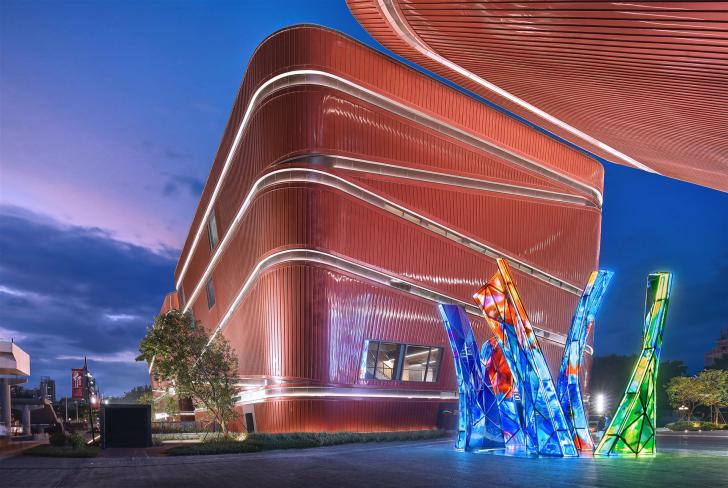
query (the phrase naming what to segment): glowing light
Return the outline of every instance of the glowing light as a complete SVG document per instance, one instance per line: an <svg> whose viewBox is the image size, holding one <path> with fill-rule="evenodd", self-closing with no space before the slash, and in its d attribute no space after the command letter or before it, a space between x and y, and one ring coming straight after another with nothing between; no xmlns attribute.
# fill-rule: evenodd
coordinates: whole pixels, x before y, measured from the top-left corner
<svg viewBox="0 0 728 488"><path fill-rule="evenodd" d="M595 413L600 414L600 415L605 413L606 411L606 398L604 394L600 393L595 396Z"/></svg>
<svg viewBox="0 0 728 488"><path fill-rule="evenodd" d="M516 388L521 396L522 413L521 420L526 439L526 451L540 454L558 456L577 456L578 452L571 435L570 425L559 401L555 386L535 333L529 320L507 263L504 259L497 259L498 270L487 284L472 297L481 308L487 321L515 379Z"/></svg>
<svg viewBox="0 0 728 488"><path fill-rule="evenodd" d="M571 430L572 437L578 450L592 450L594 447L589 430L588 418L584 407L581 389L580 372L584 350L589 333L593 326L597 312L601 304L604 294L613 275L612 272L600 270L591 274L573 317L564 351L557 381L557 394L563 410L567 415ZM599 395L596 402L599 404Z"/></svg>
<svg viewBox="0 0 728 488"><path fill-rule="evenodd" d="M655 431L656 419L655 392L664 325L666 317L672 283L672 274L663 272L650 274L647 281L646 314L643 329L643 340L642 351L631 377L628 386L612 420L595 451L596 455L609 455L630 454L634 455L655 454Z"/></svg>
<svg viewBox="0 0 728 488"><path fill-rule="evenodd" d="M455 364L459 396L458 434L456 448L462 450L473 450L503 447L503 437L498 405L489 376L483 369L478 352L478 347L472 329L465 313L460 306L448 304L439 304L438 308L446 328Z"/></svg>

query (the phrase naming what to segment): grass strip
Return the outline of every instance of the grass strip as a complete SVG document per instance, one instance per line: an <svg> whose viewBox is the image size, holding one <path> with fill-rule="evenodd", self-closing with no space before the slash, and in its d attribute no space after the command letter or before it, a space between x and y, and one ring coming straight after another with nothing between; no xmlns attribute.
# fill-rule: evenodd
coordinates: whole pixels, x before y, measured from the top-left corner
<svg viewBox="0 0 728 488"><path fill-rule="evenodd" d="M411 441L441 438L447 435L446 431L438 430L421 430L417 431L394 432L360 433L342 432L334 433L308 433L304 432L283 434L250 434L244 440L222 439L216 439L189 445L177 446L167 449L164 453L172 456L218 454L257 452L268 450L310 448L355 443L405 441Z"/></svg>
<svg viewBox="0 0 728 488"><path fill-rule="evenodd" d="M95 457L100 453L100 448L95 446L84 446L75 449L69 446L54 446L47 444L41 444L25 450L23 452L24 455L52 457L81 458L86 458Z"/></svg>

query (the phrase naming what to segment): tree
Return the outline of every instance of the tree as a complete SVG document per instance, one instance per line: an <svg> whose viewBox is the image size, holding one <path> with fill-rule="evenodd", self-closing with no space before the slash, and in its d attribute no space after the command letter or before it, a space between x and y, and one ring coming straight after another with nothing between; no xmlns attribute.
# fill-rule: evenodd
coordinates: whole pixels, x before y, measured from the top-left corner
<svg viewBox="0 0 728 488"><path fill-rule="evenodd" d="M608 401L608 408L616 408L623 394L635 365L638 360L638 356L607 355L609 356L594 356L591 371L591 377L587 387L591 394L603 394ZM670 403L666 390L666 386L672 377L686 375L687 367L683 361L663 360L660 364L656 387L656 400L658 425L661 425L672 416L672 410L668 407Z"/></svg>
<svg viewBox="0 0 728 488"><path fill-rule="evenodd" d="M692 418L695 408L702 403L704 397L703 386L696 377L679 376L671 378L667 385L666 391L671 406L681 412L680 408L684 406L687 407L686 416L685 420L689 420Z"/></svg>
<svg viewBox="0 0 728 488"><path fill-rule="evenodd" d="M180 397L190 397L196 405L206 408L211 418L219 424L224 435L228 435L228 423L235 418L234 401L237 390L235 386L238 366L237 358L227 340L219 334L210 339L201 323L197 322L190 313L184 313L178 310L171 310L165 314L158 316L140 343L138 361L146 361L153 365L154 373L164 380L171 382L174 386L176 395Z"/></svg>
<svg viewBox="0 0 728 488"><path fill-rule="evenodd" d="M720 409L728 406L728 371L724 370L709 369L699 373L696 380L700 381L703 398L701 403L710 409L711 422L719 423L720 417Z"/></svg>
<svg viewBox="0 0 728 488"><path fill-rule="evenodd" d="M142 393L142 394L137 397L136 403L142 405L153 405L153 393L151 387L150 387Z"/></svg>

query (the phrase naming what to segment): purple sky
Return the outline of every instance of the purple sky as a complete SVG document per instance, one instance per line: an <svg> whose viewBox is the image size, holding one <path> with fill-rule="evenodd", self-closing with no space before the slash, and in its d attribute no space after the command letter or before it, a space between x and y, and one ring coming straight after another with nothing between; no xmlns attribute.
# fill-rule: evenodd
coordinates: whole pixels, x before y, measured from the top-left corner
<svg viewBox="0 0 728 488"><path fill-rule="evenodd" d="M0 338L12 337L32 354L33 384L41 374L55 376L62 394L69 390L68 370L86 353L103 389L115 395L147 380L144 365L133 362L137 344L172 284L172 271L249 57L259 42L275 30L295 23L312 22L341 30L369 44L376 45L350 15L344 1L219 3L171 2L0 2L0 315ZM638 347L645 274L660 267L678 271L675 302L666 337L665 356L686 360L694 370L701 366L703 354L726 324L728 288L723 277L728 271L728 198L725 194L619 167L607 165L602 252L603 264L618 272L608 298L596 340L599 352L635 352Z"/></svg>

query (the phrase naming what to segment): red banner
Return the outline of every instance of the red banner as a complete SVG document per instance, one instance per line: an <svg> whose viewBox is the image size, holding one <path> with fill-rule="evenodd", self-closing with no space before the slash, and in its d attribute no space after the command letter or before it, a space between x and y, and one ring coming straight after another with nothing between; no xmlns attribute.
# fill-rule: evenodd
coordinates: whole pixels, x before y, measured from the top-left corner
<svg viewBox="0 0 728 488"><path fill-rule="evenodd" d="M85 373L84 369L72 369L72 399L84 399L85 381Z"/></svg>

